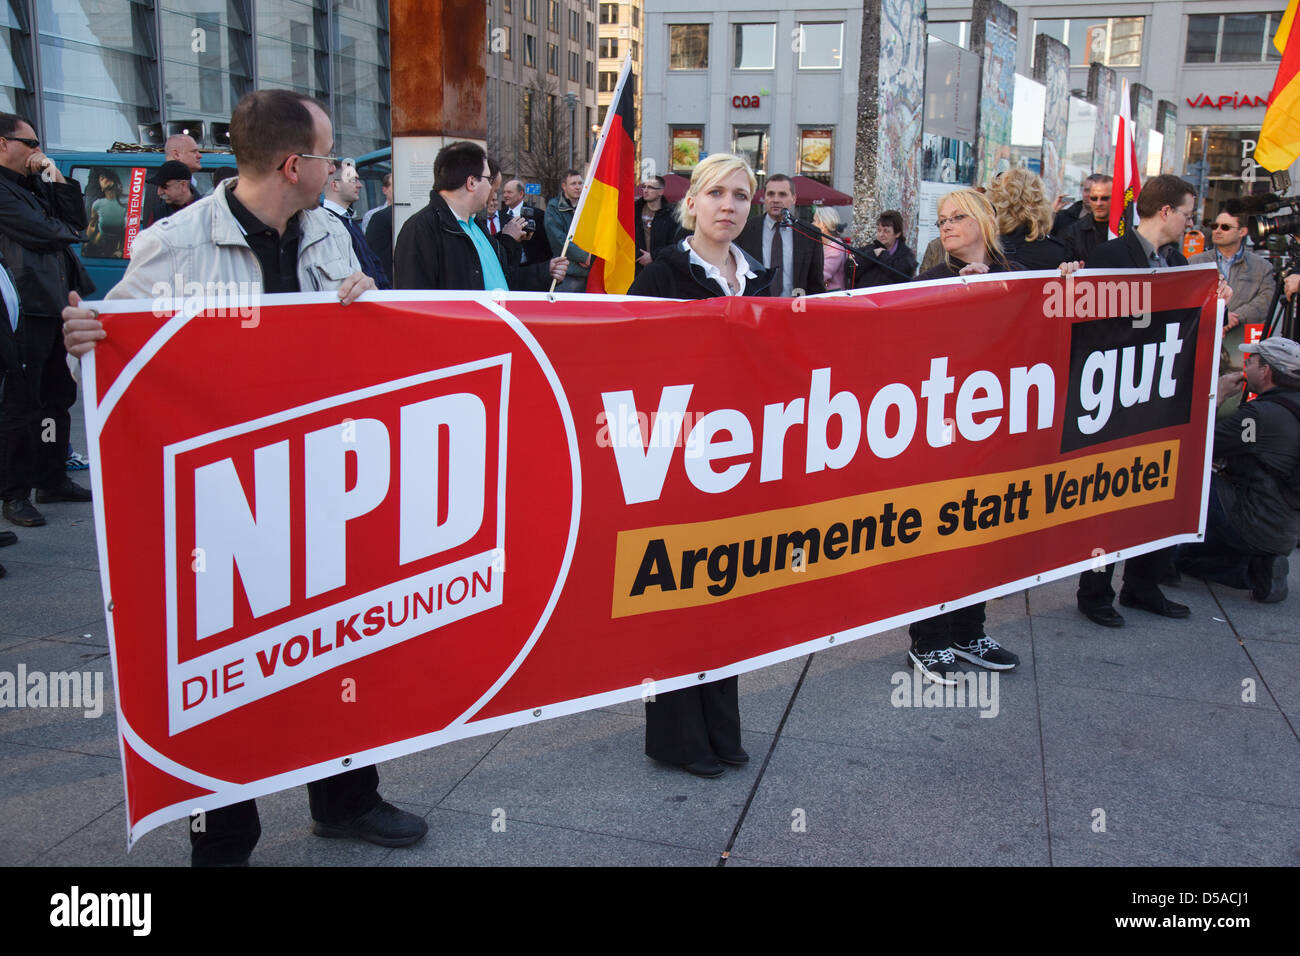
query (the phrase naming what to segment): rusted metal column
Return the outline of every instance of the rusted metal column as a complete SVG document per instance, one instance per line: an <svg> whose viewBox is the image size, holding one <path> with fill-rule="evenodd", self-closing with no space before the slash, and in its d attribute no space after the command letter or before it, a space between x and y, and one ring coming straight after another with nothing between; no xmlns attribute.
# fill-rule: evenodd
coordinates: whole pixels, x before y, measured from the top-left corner
<svg viewBox="0 0 1300 956"><path fill-rule="evenodd" d="M447 141L474 140L486 146L486 5L480 0L389 0L390 71L393 147L394 237L408 217L426 204L432 184L432 163L437 152Z"/></svg>

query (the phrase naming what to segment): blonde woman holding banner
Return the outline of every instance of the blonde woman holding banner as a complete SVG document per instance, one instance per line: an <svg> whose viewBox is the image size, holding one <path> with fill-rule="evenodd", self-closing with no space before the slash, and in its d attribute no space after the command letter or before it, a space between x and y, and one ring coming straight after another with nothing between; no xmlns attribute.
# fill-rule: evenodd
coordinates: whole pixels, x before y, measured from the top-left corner
<svg viewBox="0 0 1300 956"><path fill-rule="evenodd" d="M677 210L679 221L693 234L662 251L634 280L628 294L684 299L702 299L728 295L767 295L773 274L735 244L745 224L757 185L753 172L741 158L727 154L713 154L696 166L686 195ZM723 775L723 764L742 766L750 759L741 745L737 676L661 694L646 703L646 755L704 778Z"/></svg>

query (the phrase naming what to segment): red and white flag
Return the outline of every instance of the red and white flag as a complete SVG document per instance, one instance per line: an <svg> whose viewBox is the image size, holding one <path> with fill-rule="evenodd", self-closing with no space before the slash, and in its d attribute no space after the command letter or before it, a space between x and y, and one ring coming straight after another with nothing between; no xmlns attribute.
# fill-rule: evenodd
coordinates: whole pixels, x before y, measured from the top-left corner
<svg viewBox="0 0 1300 956"><path fill-rule="evenodd" d="M1141 186L1139 176L1133 123L1131 118L1129 82L1123 78L1120 93L1120 111L1117 117L1112 192L1112 200L1110 208L1109 233L1112 239L1123 236L1133 225L1133 211Z"/></svg>

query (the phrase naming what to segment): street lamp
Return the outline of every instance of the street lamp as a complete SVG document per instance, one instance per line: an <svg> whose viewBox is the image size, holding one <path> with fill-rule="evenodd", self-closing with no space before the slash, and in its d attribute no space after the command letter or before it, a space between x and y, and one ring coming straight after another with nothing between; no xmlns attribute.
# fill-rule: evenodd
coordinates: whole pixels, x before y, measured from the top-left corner
<svg viewBox="0 0 1300 956"><path fill-rule="evenodd" d="M569 126L570 136L570 157L569 168L576 168L576 143L575 138L576 116L576 110L578 98L576 93L570 91L565 94L565 100L569 108L570 116L570 122Z"/></svg>

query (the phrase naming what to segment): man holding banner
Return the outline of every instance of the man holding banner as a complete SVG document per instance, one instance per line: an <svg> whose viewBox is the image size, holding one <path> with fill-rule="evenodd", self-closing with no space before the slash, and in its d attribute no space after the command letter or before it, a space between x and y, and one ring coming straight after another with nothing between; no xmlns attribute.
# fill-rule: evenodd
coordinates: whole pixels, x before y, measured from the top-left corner
<svg viewBox="0 0 1300 956"><path fill-rule="evenodd" d="M106 298L157 297L155 280L171 281L178 263L187 262L194 270L180 278L204 283L261 274L267 292L290 292L334 288L345 305L376 286L360 269L347 233L331 213L317 207L318 197L335 163L330 154L334 134L328 115L312 98L291 91L271 90L252 92L236 106L229 133L240 172L235 188L218 188L181 219L169 219L141 234L124 278ZM428 832L425 820L383 801L377 790L378 772L373 766L352 769L308 784L313 833L325 837L352 837L389 847L411 846ZM255 801L246 800L196 814L191 821L192 863L197 866L245 866L261 832ZM80 308L75 293L63 313L65 340L69 353L81 356L107 335L94 312Z"/></svg>

